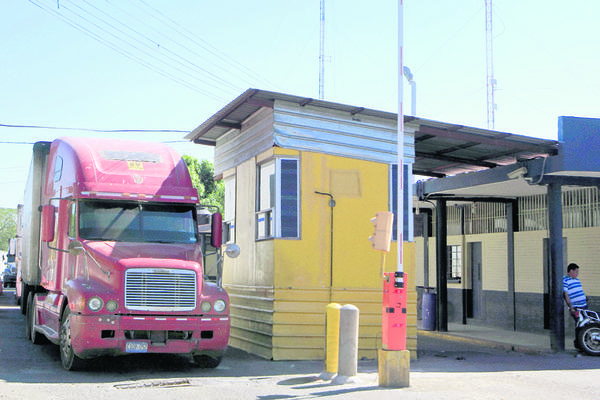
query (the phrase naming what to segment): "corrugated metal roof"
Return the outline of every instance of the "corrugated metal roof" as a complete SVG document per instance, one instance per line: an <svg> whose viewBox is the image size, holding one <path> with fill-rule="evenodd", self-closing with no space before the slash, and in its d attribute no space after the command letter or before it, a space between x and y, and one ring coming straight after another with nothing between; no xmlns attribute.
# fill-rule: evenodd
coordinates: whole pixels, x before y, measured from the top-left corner
<svg viewBox="0 0 600 400"><path fill-rule="evenodd" d="M551 140L534 138L520 135L459 125L409 116L404 116L405 130L414 131L415 157L413 168L414 174L437 177L455 175L460 173L480 170L513 163L517 161L557 154L559 142ZM255 89L249 89L243 93L191 132L185 138L197 143L216 146L217 139L233 129L240 129L243 122L262 107L273 108L276 100L293 103L303 106L309 105L338 112L345 112L357 117L370 116L397 121L397 114L388 112L286 94Z"/></svg>
<svg viewBox="0 0 600 400"><path fill-rule="evenodd" d="M445 123L417 118L411 122L408 116L405 120L406 125L416 125L415 138L416 160L413 168L416 174L441 177L512 164L521 160L531 159L556 154L558 150L558 141L542 139L502 132Z"/></svg>

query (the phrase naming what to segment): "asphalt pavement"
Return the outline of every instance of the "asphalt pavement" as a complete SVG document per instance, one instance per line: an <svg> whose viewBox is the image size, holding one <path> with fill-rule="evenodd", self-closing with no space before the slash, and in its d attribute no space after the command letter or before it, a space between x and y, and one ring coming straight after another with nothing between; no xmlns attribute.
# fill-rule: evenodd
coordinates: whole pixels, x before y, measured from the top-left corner
<svg viewBox="0 0 600 400"><path fill-rule="evenodd" d="M180 356L143 355L98 359L86 371L68 372L61 369L57 345L34 346L24 338L24 320L14 302L11 291L7 290L0 297L0 400L43 398L79 399L83 398L153 400L178 399L247 399L268 400L291 399L398 399L561 399L571 397L581 400L598 398L600 391L600 357L589 357L571 350L556 354L543 350L544 344L536 343L541 337L511 337L509 332L481 328L474 332L458 332L462 327L449 325L449 332L442 333L418 330L418 359L411 361L409 386L405 388L387 388L379 386L377 360L357 360L358 375L352 382L340 385L318 378L324 368L324 361L269 361L233 348L228 350L221 365L215 369L201 369L194 367L190 359Z"/></svg>

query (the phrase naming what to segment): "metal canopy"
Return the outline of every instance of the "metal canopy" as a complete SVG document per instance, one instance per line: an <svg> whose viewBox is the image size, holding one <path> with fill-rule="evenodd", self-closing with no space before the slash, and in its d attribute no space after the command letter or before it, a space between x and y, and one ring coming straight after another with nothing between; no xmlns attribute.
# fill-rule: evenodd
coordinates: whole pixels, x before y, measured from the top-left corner
<svg viewBox="0 0 600 400"><path fill-rule="evenodd" d="M557 154L559 142L550 140L534 138L502 132L449 124L441 122L410 117L405 117L405 124L416 125L415 138L416 161L413 167L413 174L434 177L442 177L455 175L466 172L472 172L512 164L519 161L538 158Z"/></svg>
<svg viewBox="0 0 600 400"><path fill-rule="evenodd" d="M415 144L415 162L413 166L413 174L429 177L444 177L509 165L521 161L556 155L558 150L558 141L541 139L519 135L447 123L410 116L404 116L405 130L414 132ZM232 129L240 129L243 122L262 107L273 108L275 101L285 101L304 106L308 105L338 111L347 112L352 115L364 115L397 121L397 114L321 100L256 89L248 89L185 137L195 143L215 146L217 139Z"/></svg>

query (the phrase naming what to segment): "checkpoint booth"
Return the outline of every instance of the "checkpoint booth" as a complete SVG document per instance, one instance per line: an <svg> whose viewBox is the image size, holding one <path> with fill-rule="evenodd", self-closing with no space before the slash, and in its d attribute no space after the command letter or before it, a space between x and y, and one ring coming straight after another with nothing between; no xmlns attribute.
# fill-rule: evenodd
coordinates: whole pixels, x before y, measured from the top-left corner
<svg viewBox="0 0 600 400"><path fill-rule="evenodd" d="M186 138L196 143L214 146L215 179L223 179L225 187L224 241L237 243L242 251L237 259L224 259L223 284L231 298L231 346L274 360L315 360L324 358L327 304L352 304L360 310L358 357L375 359L382 344L383 273L396 271L397 257L395 236L389 253L373 249L368 239L373 233L372 219L378 211L395 211L397 177L397 114L255 89L249 89L192 131ZM414 245L412 241L411 185L405 185L404 251L403 262L408 292L406 308L407 325L406 344L412 358L416 358L417 340L417 302L414 278ZM414 152L413 127L405 124L404 141L404 180L411 183Z"/></svg>

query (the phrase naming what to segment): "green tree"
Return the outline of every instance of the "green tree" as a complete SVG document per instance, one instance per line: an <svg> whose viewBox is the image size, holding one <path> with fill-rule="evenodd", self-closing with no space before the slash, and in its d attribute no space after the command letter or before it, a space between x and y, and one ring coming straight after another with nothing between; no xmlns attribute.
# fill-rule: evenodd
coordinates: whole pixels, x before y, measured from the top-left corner
<svg viewBox="0 0 600 400"><path fill-rule="evenodd" d="M192 181L193 185L198 191L201 204L208 205L218 206L222 213L224 204L224 184L222 180L218 181L214 181L214 168L212 163L206 160L199 161L199 160L191 156L183 155L183 158L188 168Z"/></svg>
<svg viewBox="0 0 600 400"><path fill-rule="evenodd" d="M17 209L10 209L2 208L0 211L0 250L4 251L8 251L8 239L16 237L16 223Z"/></svg>

